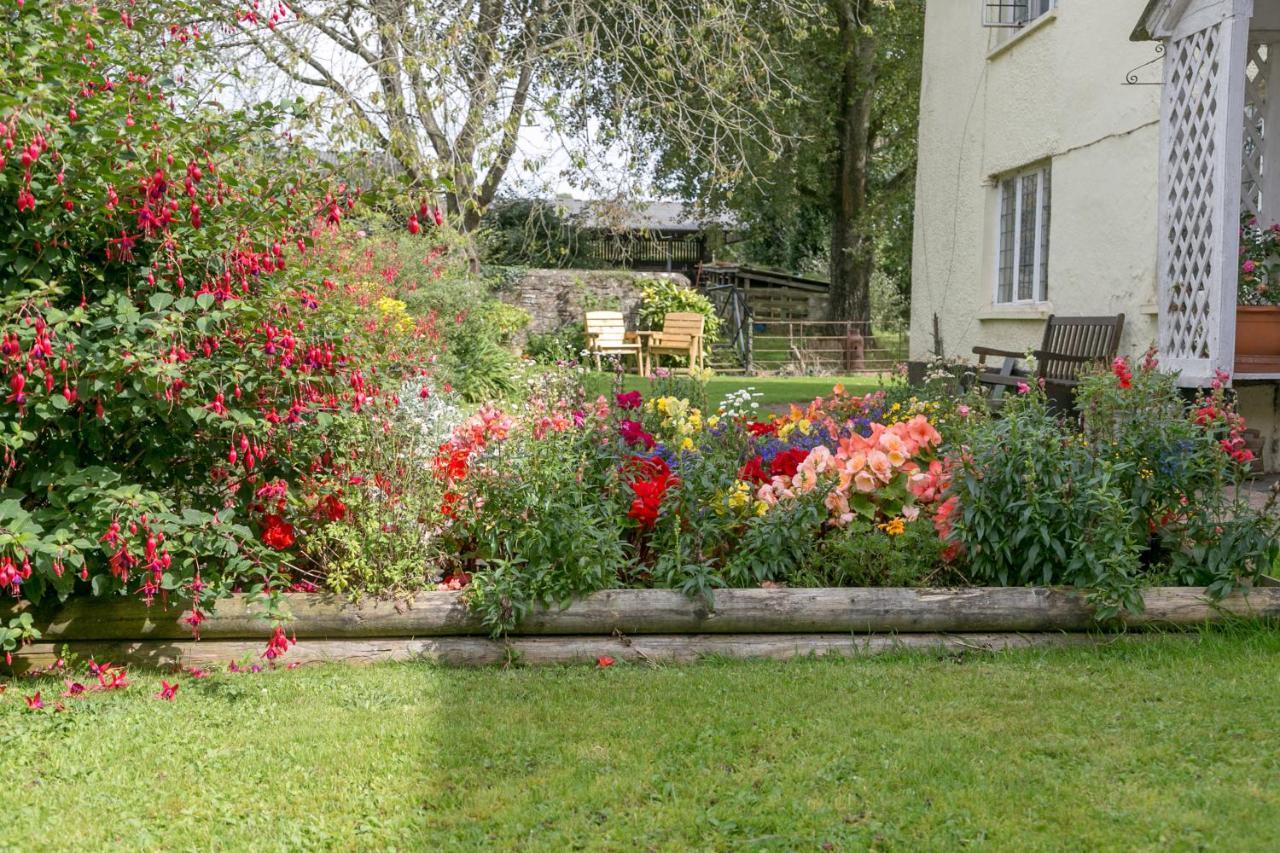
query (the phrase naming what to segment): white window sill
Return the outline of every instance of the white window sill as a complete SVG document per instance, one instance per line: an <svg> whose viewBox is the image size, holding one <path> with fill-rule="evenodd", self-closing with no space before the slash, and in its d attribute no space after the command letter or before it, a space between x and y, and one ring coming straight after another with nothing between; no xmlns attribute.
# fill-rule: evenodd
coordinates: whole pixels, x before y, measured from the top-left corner
<svg viewBox="0 0 1280 853"><path fill-rule="evenodd" d="M1021 28L1017 33L1002 43L998 45L987 54L987 61L989 62L1009 51L1015 46L1027 38L1056 21L1058 16L1058 10L1056 6Z"/></svg>
<svg viewBox="0 0 1280 853"><path fill-rule="evenodd" d="M1004 306L1000 305L989 306L978 313L977 319L981 321L1025 321L1046 320L1053 312L1052 304L1046 303L1037 303L1035 304L1021 304Z"/></svg>

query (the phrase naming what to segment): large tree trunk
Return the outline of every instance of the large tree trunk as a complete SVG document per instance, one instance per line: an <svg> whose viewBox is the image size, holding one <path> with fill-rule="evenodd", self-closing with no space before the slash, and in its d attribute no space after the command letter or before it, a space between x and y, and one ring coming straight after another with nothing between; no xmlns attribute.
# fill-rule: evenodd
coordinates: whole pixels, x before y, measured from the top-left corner
<svg viewBox="0 0 1280 853"><path fill-rule="evenodd" d="M861 30L861 25L867 20L868 0L831 0L839 21L840 47L840 78L836 117L837 141L832 199L832 228L831 232L829 318L835 320L870 321L870 283L874 260L873 246L865 225L870 144L869 138L874 94L876 45L873 36Z"/></svg>

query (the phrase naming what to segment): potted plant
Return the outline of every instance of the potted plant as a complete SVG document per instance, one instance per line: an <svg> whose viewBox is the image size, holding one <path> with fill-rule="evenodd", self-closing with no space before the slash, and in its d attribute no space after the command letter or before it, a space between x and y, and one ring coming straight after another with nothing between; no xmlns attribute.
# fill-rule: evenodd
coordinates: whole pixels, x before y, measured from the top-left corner
<svg viewBox="0 0 1280 853"><path fill-rule="evenodd" d="M1257 218L1249 217L1242 223L1240 252L1241 264L1238 287L1238 302L1236 324L1236 356L1265 357L1280 357L1280 223L1264 229L1260 227Z"/></svg>

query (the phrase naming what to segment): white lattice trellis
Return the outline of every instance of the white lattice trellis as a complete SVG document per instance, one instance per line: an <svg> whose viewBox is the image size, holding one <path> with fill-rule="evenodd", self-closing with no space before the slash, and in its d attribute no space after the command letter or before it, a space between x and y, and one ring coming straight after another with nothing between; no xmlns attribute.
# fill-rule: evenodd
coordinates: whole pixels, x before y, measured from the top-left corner
<svg viewBox="0 0 1280 853"><path fill-rule="evenodd" d="M1267 169L1264 156L1265 146L1264 130L1267 116L1267 95L1271 75L1270 50L1266 44L1255 44L1250 46L1246 77L1242 175L1242 211L1259 218L1263 218L1264 173Z"/></svg>
<svg viewBox="0 0 1280 853"><path fill-rule="evenodd" d="M1197 30L1170 38L1166 53L1161 127L1160 348L1164 365L1179 372L1185 385L1203 385L1219 370L1231 370L1234 345L1235 262L1239 244L1238 219L1241 204L1244 139L1244 88L1236 74L1243 76L1248 38L1248 17L1228 17Z"/></svg>

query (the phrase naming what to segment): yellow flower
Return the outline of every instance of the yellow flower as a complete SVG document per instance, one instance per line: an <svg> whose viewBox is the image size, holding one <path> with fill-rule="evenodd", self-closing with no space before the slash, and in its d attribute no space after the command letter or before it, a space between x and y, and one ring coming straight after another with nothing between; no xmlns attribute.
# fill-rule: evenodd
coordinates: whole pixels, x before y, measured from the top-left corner
<svg viewBox="0 0 1280 853"><path fill-rule="evenodd" d="M763 501L757 501L755 504L754 511L756 516L764 516L768 510L768 504Z"/></svg>
<svg viewBox="0 0 1280 853"><path fill-rule="evenodd" d="M901 517L897 517L884 524L877 525L881 530L891 536L901 535L905 530L905 521Z"/></svg>
<svg viewBox="0 0 1280 853"><path fill-rule="evenodd" d="M714 429L718 424L720 419L719 416L713 415L707 419L706 424L708 429Z"/></svg>
<svg viewBox="0 0 1280 853"><path fill-rule="evenodd" d="M811 432L811 422L807 419L802 419L798 422L797 427L802 434L808 436Z"/></svg>
<svg viewBox="0 0 1280 853"><path fill-rule="evenodd" d="M685 437L682 442L681 445L682 450L689 451L694 450L694 443L692 439L688 437Z"/></svg>

